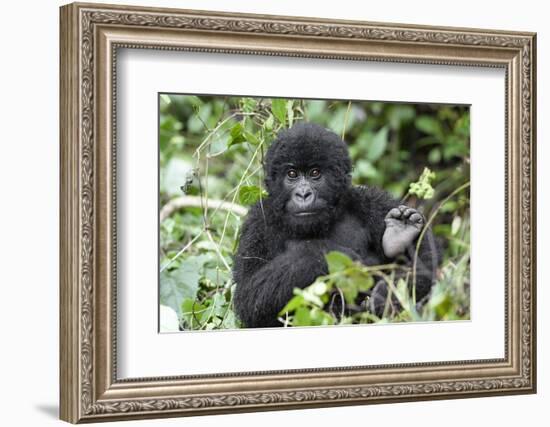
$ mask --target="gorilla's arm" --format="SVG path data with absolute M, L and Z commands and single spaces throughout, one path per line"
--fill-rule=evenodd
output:
M 396 241 L 392 242 L 392 239 L 412 239 L 404 233 L 396 233 L 395 229 L 387 230 L 388 217 L 397 217 L 388 213 L 399 209 L 399 202 L 380 189 L 369 187 L 354 188 L 355 197 L 360 201 L 359 209 L 369 232 L 373 251 L 378 254 L 387 262 L 399 262 L 407 266 L 413 266 L 418 236 L 420 232 L 415 233 L 410 244 L 405 246 L 400 242 Z M 416 278 L 415 295 L 417 303 L 429 293 L 436 275 L 436 270 L 440 260 L 440 249 L 429 228 L 424 234 L 419 250 L 416 265 Z M 386 302 L 387 288 L 386 283 L 382 283 L 372 291 L 371 310 L 380 315 Z M 387 249 L 394 247 L 405 247 L 402 251 L 392 251 L 397 253 L 392 253 Z M 414 222 L 417 218 L 414 212 L 409 216 Z M 389 257 L 385 252 L 389 252 L 394 256 Z
M 234 307 L 239 317 L 246 327 L 259 327 L 282 326 L 277 317 L 279 312 L 293 296 L 293 287 L 303 288 L 313 283 L 318 276 L 327 274 L 327 267 L 319 245 L 310 241 L 292 241 L 284 245 L 278 250 L 274 248 L 267 248 L 267 244 L 273 245 L 274 237 L 266 235 L 266 228 L 263 221 L 262 212 L 257 209 L 252 209 L 243 228 L 233 270 L 234 280 L 238 283 L 234 297 Z

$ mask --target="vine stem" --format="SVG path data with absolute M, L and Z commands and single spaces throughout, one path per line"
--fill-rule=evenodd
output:
M 200 233 L 199 233 L 190 241 L 172 258 L 163 266 L 161 267 L 160 272 L 164 271 L 169 266 L 184 252 L 196 241 L 197 241 L 202 234 L 203 234 L 203 230 L 202 229 Z
M 438 204 L 437 208 L 433 211 L 424 227 L 421 232 L 417 242 L 414 255 L 412 272 L 413 274 L 413 284 L 412 289 L 415 290 L 416 286 L 416 271 L 418 258 L 419 254 L 420 246 L 427 231 L 430 226 L 441 208 L 446 202 L 462 191 L 470 186 L 470 181 L 467 182 L 456 189 Z
M 163 206 L 159 214 L 161 222 L 168 218 L 177 210 L 188 207 L 202 207 L 200 196 L 180 196 L 171 200 Z M 244 206 L 224 200 L 216 199 L 209 199 L 208 204 L 212 209 L 211 216 L 219 210 L 231 212 L 241 217 L 245 216 L 249 210 Z

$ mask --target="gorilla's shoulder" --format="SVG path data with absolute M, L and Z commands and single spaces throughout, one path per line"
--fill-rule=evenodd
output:
M 398 201 L 386 191 L 378 187 L 362 185 L 352 186 L 349 191 L 349 198 L 356 200 L 368 201 L 374 203 L 398 203 Z
M 248 212 L 246 216 L 246 222 L 249 223 L 261 222 L 264 223 L 268 215 L 266 211 L 268 208 L 266 205 L 265 200 L 258 201 L 254 204 L 250 206 Z

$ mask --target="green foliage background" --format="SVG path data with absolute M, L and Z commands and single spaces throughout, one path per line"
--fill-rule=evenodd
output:
M 159 139 L 161 224 L 160 229 L 160 293 L 162 330 L 239 328 L 240 324 L 232 309 L 232 297 L 235 285 L 231 279 L 232 257 L 237 246 L 239 233 L 247 206 L 266 196 L 262 165 L 264 153 L 279 130 L 301 120 L 318 123 L 341 135 L 348 144 L 353 163 L 353 182 L 357 185 L 367 184 L 382 187 L 411 206 L 420 207 L 427 218 L 433 217 L 432 228 L 444 246 L 444 258 L 438 280 L 427 303 L 420 307 L 408 292 L 406 282 L 394 280 L 393 267 L 369 268 L 355 264 L 341 254 L 333 253 L 327 256 L 330 273 L 304 290 L 299 290 L 281 315 L 283 324 L 297 326 L 420 320 L 444 320 L 465 319 L 469 317 L 469 135 L 469 107 L 463 106 L 387 103 L 378 102 L 195 96 L 162 94 L 159 99 L 160 119 Z M 389 281 L 404 309 L 400 314 L 387 311 L 381 319 L 364 312 L 354 316 L 337 317 L 324 310 L 331 293 L 344 291 L 345 298 L 370 285 L 380 274 Z M 426 166 L 430 170 L 418 181 Z

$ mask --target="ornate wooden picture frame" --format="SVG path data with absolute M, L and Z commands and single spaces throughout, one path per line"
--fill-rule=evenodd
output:
M 72 4 L 61 7 L 61 28 L 60 133 L 61 137 L 60 274 L 60 351 L 61 419 L 74 423 L 96 421 L 376 403 L 509 394 L 534 393 L 536 389 L 536 255 L 535 110 L 536 34 L 472 29 L 443 28 L 361 22 L 89 4 Z M 257 55 L 462 66 L 497 67 L 505 70 L 505 177 L 505 284 L 505 357 L 497 359 L 370 366 L 241 373 L 126 379 L 117 378 L 116 291 L 116 123 L 115 67 L 118 48 L 168 50 Z

